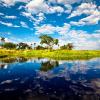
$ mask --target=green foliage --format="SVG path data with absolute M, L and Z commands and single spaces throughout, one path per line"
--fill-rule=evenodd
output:
M 72 50 L 74 46 L 73 45 L 72 43 L 68 43 L 67 46 L 67 47 L 68 50 Z
M 20 42 L 22 43 L 17 44 L 17 49 L 32 49 L 32 47 L 25 43 Z
M 67 49 L 67 47 L 68 46 L 64 45 L 59 48 L 61 49 Z
M 41 50 L 48 49 L 42 46 L 39 45 L 34 48 L 37 50 Z
M 0 41 L 3 42 L 5 42 L 5 38 L 4 37 L 0 37 Z
M 39 37 L 41 40 L 40 44 L 46 44 L 48 49 L 52 49 L 52 48 L 54 44 L 57 45 L 58 43 L 58 39 L 54 39 L 50 36 L 46 35 L 42 35 Z
M 58 45 L 59 41 L 58 39 L 54 39 L 54 44 L 57 45 Z
M 65 50 L 72 50 L 74 46 L 73 45 L 72 43 L 68 43 L 67 45 L 64 45 L 60 47 L 60 49 Z
M 40 44 L 44 44 L 48 45 L 48 48 L 51 48 L 53 42 L 53 38 L 47 35 L 42 35 L 39 37 L 41 40 Z
M 16 44 L 9 42 L 7 43 L 2 44 L 2 47 L 8 49 L 15 49 L 16 48 Z

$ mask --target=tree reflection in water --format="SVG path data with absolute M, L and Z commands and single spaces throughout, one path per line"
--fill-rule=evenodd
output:
M 43 71 L 47 71 L 53 69 L 55 67 L 59 66 L 59 62 L 58 61 L 54 61 L 48 60 L 50 61 L 42 62 L 41 61 L 41 66 L 40 70 Z
M 20 57 L 18 58 L 5 58 L 1 60 L 3 63 L 13 63 L 17 62 L 22 63 L 20 62 L 25 62 L 29 59 L 24 57 Z

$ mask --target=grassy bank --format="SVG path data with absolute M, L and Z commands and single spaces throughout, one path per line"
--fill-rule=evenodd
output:
M 96 57 L 100 57 L 100 50 L 92 50 L 94 51 L 90 50 L 51 50 L 53 51 L 47 50 L 12 50 L 0 49 L 0 59 L 7 57 L 14 57 L 12 58 L 17 57 L 23 57 L 30 58 L 34 57 L 38 58 L 36 57 L 41 58 L 50 58 L 60 60 L 69 60 L 84 59 L 88 59 Z

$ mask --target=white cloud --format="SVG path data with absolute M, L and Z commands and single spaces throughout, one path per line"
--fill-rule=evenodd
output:
M 64 9 L 63 8 L 59 6 L 54 6 L 56 7 L 50 7 L 52 8 L 48 10 L 50 10 L 50 13 L 56 13 L 54 12 L 60 13 L 64 12 Z
M 69 17 L 69 18 L 82 15 L 83 14 L 89 15 L 93 13 L 96 9 L 96 5 L 91 3 L 83 3 L 80 5 L 79 6 L 75 11 L 73 11 Z
M 70 25 L 65 23 L 62 27 L 57 26 L 53 26 L 50 24 L 46 24 L 42 26 L 37 26 L 35 27 L 36 31 L 36 34 L 49 34 L 60 33 L 58 34 L 63 35 L 69 31 L 70 27 Z
M 22 12 L 21 15 L 26 17 L 29 18 L 30 22 L 31 21 L 35 26 L 41 22 L 45 19 L 44 13 L 41 13 L 41 12 L 36 15 L 36 17 L 32 16 L 33 15 L 29 12 Z M 35 23 L 33 23 L 33 22 L 34 22 Z
M 50 2 L 55 3 L 66 4 L 70 4 L 77 3 L 83 0 L 47 0 Z M 21 2 L 28 3 L 29 1 L 33 1 L 31 0 L 0 0 L 2 1 L 6 4 L 9 5 L 13 5 L 17 2 Z M 38 2 L 39 0 L 36 1 Z
M 26 7 L 28 11 L 36 14 L 36 13 L 43 12 L 47 12 L 47 9 L 49 9 L 49 6 L 43 1 L 45 0 L 33 0 L 29 2 L 26 6 Z
M 66 8 L 65 13 L 71 13 L 72 9 L 72 6 L 68 4 L 66 4 L 65 7 Z
M 0 2 L 2 1 L 3 3 L 3 5 L 8 6 L 12 6 L 13 5 L 17 2 L 22 2 L 26 3 L 31 0 L 2 0 Z
M 34 20 L 36 25 L 42 22 L 45 18 L 44 13 L 40 13 L 36 16 L 38 17 Z
M 20 23 L 22 27 L 27 28 L 29 28 L 27 24 L 25 22 L 21 21 Z
M 50 3 L 55 3 L 62 4 L 66 5 L 64 4 L 72 4 L 81 2 L 83 0 L 49 0 Z
M 0 16 L 4 15 L 4 14 L 0 12 Z
M 8 23 L 1 21 L 0 20 L 0 24 L 10 27 L 21 27 L 17 25 L 15 25 L 11 24 L 13 23 Z
M 24 16 L 28 17 L 32 16 L 31 13 L 27 12 L 22 12 L 21 14 Z
M 45 0 L 34 0 L 30 1 L 26 6 L 26 9 L 30 12 L 34 14 L 41 13 L 39 12 L 46 13 L 50 13 L 48 14 L 55 13 L 64 13 L 62 12 L 67 13 L 71 12 L 72 8 L 70 4 L 66 4 L 66 6 L 64 3 L 64 7 L 56 5 L 51 6 L 50 3 L 51 1 L 46 2 Z M 57 3 L 57 2 L 56 1 L 56 3 Z M 40 5 L 41 5 L 41 6 L 40 7 Z
M 16 19 L 18 17 L 14 16 L 5 16 L 5 18 L 10 19 Z
M 7 5 L 12 5 L 16 2 L 14 0 L 1 0 Z
M 72 12 L 70 16 L 68 18 L 79 16 L 83 14 L 86 14 L 88 16 L 86 17 L 81 19 L 77 22 L 71 21 L 70 23 L 73 25 L 81 26 L 82 25 L 89 25 L 98 24 L 98 23 L 100 20 L 100 10 L 99 12 L 98 8 L 95 4 L 89 3 L 82 3 L 76 10 Z
M 30 19 L 31 21 L 35 21 L 36 20 L 32 15 L 30 12 L 22 12 L 21 15 L 26 17 Z
M 1 24 L 5 25 L 11 27 L 14 25 L 11 23 L 7 23 L 0 21 L 0 25 Z
M 36 34 L 53 34 L 55 31 L 55 27 L 51 25 L 44 25 L 40 27 L 39 26 L 35 27 L 36 30 Z

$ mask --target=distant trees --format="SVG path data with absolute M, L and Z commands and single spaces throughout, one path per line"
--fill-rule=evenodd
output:
M 45 61 L 47 62 L 43 62 L 42 61 L 40 70 L 46 72 L 44 71 L 48 71 L 55 67 L 58 67 L 59 66 L 59 62 L 57 61 Z
M 39 45 L 34 48 L 34 49 L 38 50 L 42 50 L 47 49 L 47 48 L 40 45 Z
M 67 45 L 64 45 L 60 47 L 60 49 L 71 50 L 72 50 L 74 46 L 73 45 L 72 43 L 68 43 Z
M 53 45 L 57 45 L 59 41 L 57 40 L 59 39 L 55 39 L 50 36 L 46 35 L 42 35 L 39 37 L 41 40 L 40 44 L 46 44 L 48 49 L 52 49 L 53 47 Z
M 59 41 L 59 40 L 47 35 L 42 35 L 38 38 L 40 38 L 40 45 L 36 45 L 35 41 L 34 43 L 30 45 L 29 45 L 26 43 L 21 42 L 17 44 L 10 42 L 6 42 L 4 37 L 1 37 L 0 40 L 0 48 L 13 49 L 32 49 L 33 44 L 34 46 L 34 49 L 38 50 L 51 49 L 49 50 L 54 49 L 52 48 L 56 45 L 58 45 L 58 47 L 60 47 L 60 49 L 64 50 L 62 49 L 67 50 L 72 50 L 74 47 L 72 43 L 68 43 L 68 44 L 62 46 L 59 46 Z M 41 45 L 44 44 L 46 45 Z
M 31 49 L 33 48 L 26 43 L 20 42 L 21 43 L 17 44 L 17 49 Z
M 13 43 L 10 42 L 2 44 L 2 47 L 8 49 L 16 49 L 16 47 L 17 45 Z

